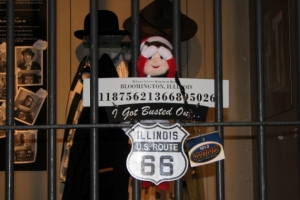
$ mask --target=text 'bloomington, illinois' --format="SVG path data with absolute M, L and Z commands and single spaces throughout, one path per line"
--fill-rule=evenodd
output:
M 166 81 L 150 81 L 144 80 L 140 82 L 137 80 L 135 81 L 132 82 L 134 83 L 126 84 L 122 84 L 120 85 L 120 89 L 179 89 L 179 86 L 173 81 L 169 81 L 171 82 L 166 83 Z M 182 86 L 186 89 L 192 89 L 192 85 L 184 85 Z

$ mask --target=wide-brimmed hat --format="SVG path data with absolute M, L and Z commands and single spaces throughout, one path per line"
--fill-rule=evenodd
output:
M 143 37 L 156 36 L 160 36 L 164 37 L 170 41 L 172 41 L 173 34 L 172 21 L 172 2 L 168 0 L 155 0 L 140 11 L 139 20 L 140 18 L 140 35 Z M 180 40 L 183 41 L 187 40 L 193 37 L 197 31 L 197 26 L 196 22 L 191 19 L 187 16 L 181 13 L 180 14 L 180 21 L 181 19 L 180 27 L 181 35 Z M 123 26 L 124 29 L 130 32 L 132 27 L 131 16 L 124 21 Z
M 24 57 L 24 54 L 27 53 L 31 55 L 33 58 L 35 54 L 31 48 L 27 48 L 25 49 L 21 52 Z
M 114 36 L 112 35 L 119 36 L 124 36 L 128 34 L 128 32 L 124 30 L 119 30 L 119 24 L 117 15 L 113 12 L 108 10 L 98 10 L 98 34 L 101 35 L 109 35 Z M 90 14 L 91 13 L 87 14 L 84 20 L 84 30 L 78 30 L 74 32 L 75 37 L 77 37 L 79 39 L 83 39 L 83 36 L 89 36 L 90 34 Z

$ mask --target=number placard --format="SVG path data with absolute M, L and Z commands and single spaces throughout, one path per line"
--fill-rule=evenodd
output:
M 98 93 L 99 106 L 107 107 L 108 106 L 130 104 L 153 103 L 184 103 L 184 99 L 177 84 L 173 78 L 100 78 L 99 81 L 99 95 Z M 179 80 L 185 89 L 185 96 L 188 104 L 194 105 L 198 104 L 209 107 L 214 107 L 215 103 L 214 84 L 214 79 L 191 79 L 183 78 Z M 86 107 L 90 106 L 90 79 L 84 79 L 83 92 L 83 105 Z M 223 104 L 224 108 L 228 108 L 229 104 L 229 83 L 227 80 L 223 80 Z
M 170 181 L 179 179 L 186 173 L 188 166 L 188 160 L 184 152 L 183 147 L 184 140 L 188 137 L 189 133 L 186 131 L 178 124 L 171 126 L 164 126 L 158 123 L 152 126 L 145 126 L 139 123 L 137 123 L 126 133 L 129 137 L 132 143 L 132 148 L 127 160 L 127 168 L 131 175 L 137 179 L 151 181 L 157 185 L 164 181 Z

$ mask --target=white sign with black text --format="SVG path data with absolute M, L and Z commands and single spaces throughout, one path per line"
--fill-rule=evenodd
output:
M 151 103 L 184 103 L 184 100 L 180 91 L 179 87 L 173 78 L 98 78 L 99 90 L 98 98 L 100 107 L 104 107 L 116 105 Z M 200 105 L 210 107 L 215 107 L 214 79 L 202 79 L 180 78 L 181 85 L 185 88 L 185 94 L 188 104 L 195 105 L 199 104 Z M 83 88 L 83 107 L 90 107 L 90 79 L 84 79 Z M 223 108 L 229 108 L 229 80 L 223 80 Z
M 145 126 L 137 122 L 129 131 L 125 132 L 129 137 L 132 143 L 132 148 L 130 153 L 127 158 L 127 169 L 132 176 L 137 179 L 146 181 L 150 181 L 157 185 L 165 181 L 170 181 L 179 179 L 186 173 L 188 166 L 188 159 L 184 152 L 183 144 L 189 133 L 182 127 L 178 123 L 171 126 L 164 126 L 158 123 L 151 126 Z

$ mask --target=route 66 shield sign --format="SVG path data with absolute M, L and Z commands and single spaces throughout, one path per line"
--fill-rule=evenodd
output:
M 164 126 L 158 123 L 151 126 L 145 126 L 137 122 L 129 131 L 125 132 L 129 137 L 132 143 L 132 148 L 130 153 L 127 158 L 127 168 L 130 174 L 136 179 L 141 180 L 150 181 L 157 185 L 165 181 L 170 181 L 179 179 L 186 173 L 188 166 L 188 160 L 186 154 L 185 156 L 183 145 L 185 140 L 189 134 L 186 130 L 177 123 L 171 126 Z

